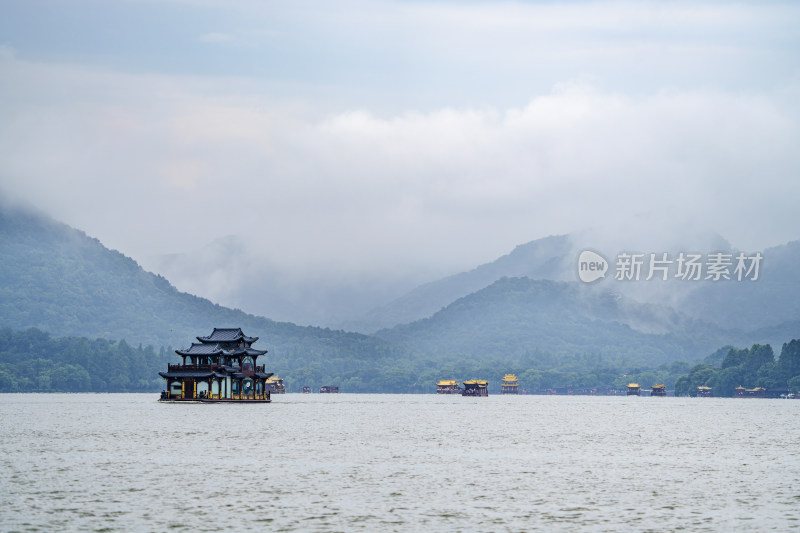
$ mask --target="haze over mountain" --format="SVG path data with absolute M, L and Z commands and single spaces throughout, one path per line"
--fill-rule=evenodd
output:
M 797 286 L 790 273 L 800 249 L 795 243 L 766 250 L 763 277 L 737 292 L 737 282 L 715 284 L 717 304 L 706 302 L 708 312 L 690 312 L 661 303 L 637 301 L 627 295 L 622 282 L 605 281 L 597 284 L 504 276 L 506 272 L 541 276 L 564 277 L 564 265 L 572 256 L 569 237 L 556 235 L 520 246 L 497 261 L 413 290 L 398 308 L 407 312 L 409 300 L 440 309 L 423 318 L 383 329 L 373 336 L 279 322 L 217 305 L 204 298 L 180 292 L 164 278 L 144 271 L 136 262 L 79 231 L 40 215 L 3 208 L 0 212 L 0 327 L 16 330 L 36 328 L 51 335 L 128 340 L 131 345 L 183 346 L 215 327 L 241 327 L 264 340 L 273 369 L 292 377 L 291 384 L 336 380 L 356 391 L 425 391 L 445 367 L 468 375 L 477 371 L 498 378 L 509 369 L 558 369 L 549 383 L 590 382 L 602 366 L 606 381 L 627 367 L 699 360 L 724 344 L 781 343 L 800 336 L 800 322 L 796 304 Z M 766 310 L 747 311 L 749 290 L 773 277 L 759 304 Z M 725 308 L 731 317 L 741 308 L 740 329 L 715 311 Z M 687 295 L 704 301 L 703 284 Z M 7 381 L 14 376 L 12 369 L 2 369 Z M 674 281 L 665 285 L 683 287 L 685 282 Z M 150 359 L 161 357 L 145 349 Z
M 455 300 L 480 290 L 505 277 L 526 277 L 531 279 L 570 282 L 577 281 L 577 263 L 579 252 L 586 249 L 600 250 L 611 264 L 605 278 L 595 283 L 608 291 L 625 296 L 626 301 L 650 304 L 652 308 L 668 309 L 721 327 L 748 331 L 789 321 L 800 320 L 800 306 L 795 295 L 800 294 L 800 284 L 793 274 L 793 261 L 800 261 L 800 252 L 797 241 L 757 252 L 762 254 L 760 278 L 755 281 L 690 281 L 677 279 L 672 270 L 665 282 L 657 276 L 648 282 L 646 269 L 638 281 L 615 281 L 614 261 L 619 253 L 667 254 L 674 260 L 683 251 L 702 252 L 704 256 L 717 251 L 735 256 L 739 251 L 719 235 L 684 232 L 658 235 L 634 229 L 627 232 L 616 232 L 611 228 L 600 227 L 594 230 L 539 239 L 518 246 L 508 254 L 473 269 L 424 284 L 395 300 L 379 306 L 357 319 L 344 322 L 347 328 L 358 331 L 371 332 L 428 317 Z M 625 323 L 646 333 L 665 333 L 672 330 L 668 320 L 663 322 L 638 320 L 632 312 L 624 317 Z M 747 302 L 760 302 L 739 311 L 735 310 Z
M 799 3 L 784 1 L 661 3 L 600 0 L 565 2 L 420 1 L 340 2 L 254 2 L 250 0 L 157 2 L 30 1 L 5 3 L 0 29 L 0 200 L 31 205 L 85 234 L 39 221 L 4 222 L 0 325 L 41 328 L 53 335 L 97 335 L 139 343 L 183 343 L 217 325 L 252 327 L 273 345 L 271 361 L 296 376 L 339 377 L 354 390 L 422 390 L 445 367 L 501 377 L 503 370 L 562 372 L 536 384 L 607 382 L 630 370 L 616 358 L 599 361 L 584 353 L 594 336 L 611 352 L 653 362 L 704 349 L 706 337 L 783 339 L 799 320 L 793 271 L 800 220 L 800 162 Z M 761 277 L 756 282 L 616 281 L 610 272 L 590 286 L 576 285 L 576 254 L 591 249 L 612 264 L 619 253 L 764 253 Z M 596 292 L 613 295 L 615 306 L 605 307 Z M 476 342 L 464 344 L 464 323 Z M 575 363 L 583 377 L 566 377 Z M 38 334 L 21 332 L 19 343 Z
M 348 288 L 352 301 L 366 304 L 368 289 L 358 295 L 358 278 L 374 291 L 387 281 L 420 283 L 471 269 L 538 237 L 569 234 L 610 222 L 623 227 L 616 235 L 668 233 L 718 232 L 745 250 L 777 245 L 797 238 L 800 154 L 800 86 L 797 75 L 800 4 L 785 1 L 672 3 L 599 1 L 541 2 L 443 1 L 319 2 L 311 10 L 305 2 L 202 1 L 120 2 L 30 0 L 4 3 L 0 32 L 0 195 L 32 204 L 147 266 L 148 256 L 194 252 L 227 235 L 238 235 L 272 276 L 297 287 L 296 277 Z M 295 317 L 300 299 L 271 289 L 265 291 Z M 300 309 L 313 319 L 323 314 Z
M 524 276 L 534 279 L 559 280 L 569 279 L 571 272 L 569 262 L 573 246 L 568 236 L 551 236 L 518 246 L 510 253 L 492 262 L 481 265 L 472 270 L 456 274 L 434 281 L 423 284 L 397 299 L 379 306 L 355 320 L 347 320 L 344 324 L 357 331 L 370 332 L 414 321 L 429 316 L 457 299 L 484 288 L 504 277 L 519 277 Z
M 192 253 L 180 253 L 147 258 L 147 268 L 167 277 L 182 290 L 206 296 L 219 304 L 296 323 L 338 328 L 367 333 L 428 317 L 453 301 L 484 288 L 504 277 L 526 277 L 537 280 L 577 281 L 577 258 L 580 251 L 586 249 L 600 250 L 611 262 L 619 252 L 668 252 L 673 259 L 683 250 L 736 253 L 736 249 L 718 234 L 683 231 L 654 234 L 651 220 L 641 228 L 622 231 L 614 227 L 603 226 L 568 235 L 550 236 L 519 245 L 506 255 L 468 270 L 437 278 L 428 273 L 428 279 L 420 284 L 421 272 L 400 279 L 397 272 L 380 270 L 370 275 L 363 273 L 344 274 L 333 270 L 302 274 L 270 262 L 269 254 L 255 249 L 242 237 L 232 235 L 215 241 Z M 712 289 L 710 283 L 679 281 L 672 277 L 666 282 L 658 280 L 623 283 L 614 281 L 613 269 L 599 283 L 633 301 L 674 308 L 690 316 L 728 327 L 730 323 L 716 318 L 726 314 L 712 313 L 714 303 L 695 304 L 709 289 L 721 295 L 731 295 L 746 291 L 757 293 L 760 285 L 773 287 L 778 277 L 791 285 L 784 260 L 778 260 L 785 247 L 775 247 L 769 251 L 761 281 L 755 284 L 721 284 L 719 289 Z M 795 304 L 788 302 L 761 313 L 750 324 L 740 319 L 734 327 L 747 330 L 778 323 Z M 771 290 L 770 298 L 785 299 L 793 287 Z M 651 323 L 644 332 L 665 333 L 668 328 Z M 704 318 L 701 308 L 715 315 Z M 630 317 L 632 327 L 642 327 Z
M 379 269 L 372 272 L 344 272 L 333 269 L 315 269 L 298 271 L 272 259 L 268 250 L 258 248 L 241 236 L 231 235 L 214 241 L 200 249 L 187 253 L 177 253 L 146 257 L 142 262 L 143 267 L 167 278 L 179 289 L 194 294 L 201 294 L 217 303 L 262 316 L 278 317 L 282 320 L 304 325 L 344 327 L 348 320 L 366 313 L 375 307 L 393 299 L 414 288 L 424 279 L 422 271 L 404 274 L 391 270 Z
M 432 358 L 442 353 L 458 355 L 477 353 L 510 358 L 521 358 L 540 351 L 560 358 L 575 354 L 599 354 L 608 358 L 618 358 L 631 364 L 656 366 L 664 362 L 696 360 L 726 343 L 744 346 L 756 343 L 779 345 L 800 335 L 800 321 L 784 321 L 775 327 L 743 331 L 719 326 L 668 307 L 635 302 L 602 286 L 583 285 L 577 282 L 558 282 L 525 278 L 502 278 L 487 287 L 456 300 L 430 317 L 376 332 L 376 336 L 401 346 L 412 353 Z
M 125 339 L 133 345 L 187 347 L 197 335 L 205 335 L 214 327 L 233 326 L 248 329 L 268 340 L 271 357 L 285 358 L 299 350 L 333 358 L 341 351 L 362 344 L 370 357 L 378 357 L 385 349 L 381 343 L 362 335 L 279 322 L 223 307 L 204 298 L 180 292 L 164 278 L 145 271 L 136 262 L 120 253 L 106 248 L 96 239 L 42 215 L 20 210 L 0 209 L 0 325 L 14 329 L 38 328 L 52 335 Z

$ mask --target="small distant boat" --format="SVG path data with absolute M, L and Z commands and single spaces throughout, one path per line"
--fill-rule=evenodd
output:
M 437 384 L 437 394 L 457 394 L 461 392 L 461 388 L 459 386 L 457 381 L 453 380 L 440 380 Z
M 762 387 L 758 387 L 747 389 L 739 385 L 736 390 L 736 397 L 766 397 L 767 393 L 766 389 Z
M 488 381 L 484 380 L 473 379 L 463 382 L 464 388 L 462 392 L 462 396 L 467 396 L 484 397 L 488 396 Z
M 697 389 L 697 397 L 712 397 L 712 389 L 711 387 L 703 386 L 698 386 Z
M 651 395 L 652 396 L 665 397 L 666 395 L 666 386 L 663 384 L 657 384 L 652 386 Z
M 641 392 L 640 387 L 637 383 L 629 383 L 627 387 L 627 395 L 633 395 L 640 396 Z
M 338 386 L 332 386 L 328 385 L 330 386 L 324 386 L 320 387 L 319 392 L 320 393 L 339 393 L 339 389 Z
M 502 378 L 501 394 L 519 394 L 519 389 L 518 380 L 515 374 L 507 374 Z
M 302 389 L 302 393 L 306 394 L 310 394 L 311 392 L 311 388 L 308 386 L 303 386 Z

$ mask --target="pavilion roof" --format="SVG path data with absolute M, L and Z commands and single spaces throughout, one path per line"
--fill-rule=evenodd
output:
M 211 335 L 204 337 L 198 336 L 197 338 L 201 343 L 230 342 L 237 342 L 241 340 L 248 343 L 252 343 L 258 340 L 258 337 L 249 337 L 244 334 L 241 328 L 214 328 Z
M 267 353 L 267 350 L 259 350 L 251 348 L 248 348 L 248 349 L 240 351 L 234 351 L 234 354 L 238 355 L 241 353 L 245 353 L 248 355 L 252 356 L 256 356 L 263 355 Z
M 227 350 L 223 348 L 218 344 L 209 344 L 193 343 L 188 349 L 178 350 L 174 350 L 178 355 L 185 356 L 210 355 L 231 355 L 235 356 L 248 355 L 252 357 L 255 357 L 266 354 L 268 350 L 259 350 L 251 348 Z
M 189 349 L 183 350 L 176 350 L 177 355 L 217 355 L 223 353 L 223 351 L 219 344 L 208 344 L 192 343 Z

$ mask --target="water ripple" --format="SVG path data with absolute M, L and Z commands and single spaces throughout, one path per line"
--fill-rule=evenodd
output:
M 432 529 L 514 531 L 719 531 L 736 530 L 787 531 L 800 529 L 800 453 L 794 435 L 800 434 L 800 402 L 772 400 L 680 399 L 498 396 L 480 399 L 426 395 L 282 395 L 269 405 L 162 405 L 151 395 L 25 395 L 4 395 L 0 408 L 0 525 L 7 531 L 205 531 L 263 528 L 279 531 L 412 531 Z

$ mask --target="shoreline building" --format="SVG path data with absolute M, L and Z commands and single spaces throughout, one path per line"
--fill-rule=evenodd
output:
M 183 358 L 181 364 L 168 364 L 167 372 L 159 372 L 160 376 L 166 380 L 167 389 L 162 392 L 160 401 L 227 402 L 265 403 L 270 401 L 270 395 L 265 383 L 273 374 L 265 372 L 265 366 L 256 364 L 258 357 L 266 354 L 268 350 L 259 350 L 251 347 L 259 338 L 246 336 L 240 328 L 215 328 L 208 337 L 197 337 L 198 343 L 192 343 L 188 349 L 174 351 Z

